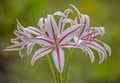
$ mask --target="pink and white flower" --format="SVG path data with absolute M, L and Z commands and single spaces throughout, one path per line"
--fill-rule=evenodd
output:
M 57 11 L 59 12 L 55 12 L 53 15 L 48 15 L 47 18 L 40 18 L 39 22 L 38 23 L 38 28 L 34 27 L 28 27 L 24 28 L 17 20 L 17 30 L 14 31 L 14 33 L 17 37 L 15 39 L 11 39 L 11 42 L 15 45 L 10 46 L 3 50 L 8 51 L 12 51 L 17 50 L 19 51 L 19 55 L 22 57 L 24 56 L 22 52 L 21 51 L 25 48 L 27 48 L 27 55 L 30 55 L 32 51 L 35 44 L 38 44 L 42 47 L 35 52 L 33 58 L 32 56 L 31 64 L 34 65 L 34 62 L 38 59 L 46 55 L 51 52 L 54 62 L 55 65 L 58 71 L 61 73 L 63 72 L 64 64 L 65 60 L 64 62 L 65 57 L 64 56 L 64 52 L 63 48 L 77 48 L 81 49 L 89 55 L 91 63 L 93 62 L 95 58 L 92 49 L 96 50 L 98 53 L 100 58 L 100 62 L 99 63 L 103 62 L 104 59 L 106 59 L 107 55 L 111 55 L 111 49 L 108 45 L 97 39 L 95 37 L 104 35 L 105 32 L 104 27 L 89 27 L 90 21 L 89 16 L 87 15 L 81 14 L 77 8 L 74 5 L 70 4 L 76 11 L 78 14 L 75 18 L 74 20 L 68 17 L 68 16 L 72 11 L 71 9 L 67 9 L 63 12 Z M 57 24 L 54 16 L 60 16 L 59 22 Z M 66 29 L 65 28 L 66 23 L 70 23 L 72 25 Z M 73 40 L 75 41 L 70 41 Z
M 107 51 L 110 56 L 111 54 L 111 49 L 108 45 L 97 39 L 95 37 L 100 35 L 100 36 L 104 35 L 105 32 L 104 27 L 89 27 L 89 25 L 90 21 L 89 16 L 81 14 L 80 13 L 76 7 L 72 5 L 69 6 L 71 6 L 77 11 L 80 22 L 80 24 L 84 24 L 85 25 L 81 27 L 77 34 L 74 38 L 75 44 L 76 44 L 76 48 L 79 48 L 86 52 L 86 55 L 87 53 L 90 57 L 91 64 L 93 62 L 95 58 L 94 55 L 94 54 L 91 49 L 93 49 L 97 51 L 99 55 L 100 59 L 100 62 L 99 63 L 103 62 L 104 60 L 107 56 Z M 79 24 L 77 20 L 78 20 L 78 17 L 75 21 L 76 24 Z M 99 44 L 100 43 L 104 44 L 103 45 L 103 46 Z
M 18 37 L 17 38 L 11 39 L 11 41 L 14 45 L 8 47 L 3 50 L 6 51 L 14 51 L 18 50 L 19 52 L 20 57 L 23 57 L 24 56 L 22 52 L 23 49 L 26 48 L 27 48 L 27 55 L 30 55 L 35 44 L 35 43 L 28 41 L 28 38 L 32 38 L 32 34 L 36 35 L 40 35 L 41 34 L 41 30 L 40 32 L 37 28 L 33 27 L 30 27 L 24 28 L 18 21 L 17 19 L 17 30 L 14 30 L 14 34 Z
M 30 41 L 35 42 L 39 44 L 42 44 L 43 46 L 43 47 L 37 50 L 34 55 L 31 61 L 32 65 L 33 65 L 35 61 L 39 58 L 44 56 L 52 51 L 52 56 L 56 67 L 59 72 L 61 73 L 63 72 L 64 62 L 64 52 L 62 48 L 63 47 L 74 47 L 74 44 L 69 42 L 74 36 L 77 30 L 78 30 L 83 26 L 81 25 L 75 25 L 61 32 L 61 35 L 58 35 L 59 28 L 63 28 L 61 27 L 58 28 L 58 27 L 54 18 L 52 15 L 48 15 L 46 24 L 45 25 L 46 31 L 49 36 L 47 37 L 43 36 L 39 36 L 35 38 L 29 38 Z

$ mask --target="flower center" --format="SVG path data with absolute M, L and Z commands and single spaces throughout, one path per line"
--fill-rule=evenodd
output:
M 56 44 L 54 46 L 55 49 L 60 47 Z

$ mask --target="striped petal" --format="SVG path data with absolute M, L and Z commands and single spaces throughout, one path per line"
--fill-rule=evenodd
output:
M 53 50 L 52 54 L 55 65 L 58 71 L 61 73 L 63 72 L 64 62 L 64 51 L 60 48 L 55 48 L 57 49 Z
M 24 32 L 24 28 L 20 23 L 18 20 L 19 19 L 16 19 L 17 23 L 17 29 L 20 31 Z
M 53 41 L 47 38 L 43 37 L 38 36 L 40 37 L 33 38 L 29 38 L 29 41 L 36 43 L 42 44 L 46 46 L 50 46 L 54 44 L 55 43 L 51 42 Z
M 87 29 L 88 29 L 90 20 L 89 21 L 89 16 L 85 15 L 81 15 L 80 24 L 84 24 L 83 28 L 82 26 L 79 32 L 78 38 L 80 38 Z
M 102 43 L 104 47 L 108 52 L 109 57 L 111 54 L 112 54 L 110 46 L 97 39 L 94 40 L 101 43 Z
M 19 50 L 19 55 L 21 58 L 25 56 L 24 55 L 22 51 L 26 46 L 27 46 L 28 42 L 25 42 L 25 44 L 24 42 L 22 46 Z
M 62 21 L 69 16 L 67 15 L 73 11 L 70 9 L 66 9 L 64 12 L 64 16 L 61 17 L 59 21 L 58 28 L 58 35 L 62 35 L 61 34 L 64 28 L 65 24 L 66 23 Z
M 71 19 L 67 18 L 65 19 L 63 19 L 62 22 L 65 23 L 70 23 L 72 27 L 74 24 L 75 26 L 75 21 Z
M 51 47 L 44 47 L 46 48 L 42 48 L 38 50 L 34 53 L 34 57 L 33 55 L 31 62 L 31 65 L 34 65 L 34 62 L 38 59 L 46 55 L 53 50 L 52 49 Z
M 100 59 L 100 62 L 99 63 L 103 62 L 106 57 L 107 59 L 107 54 L 105 49 L 100 45 L 95 42 L 92 42 L 86 45 L 90 46 L 89 47 L 97 51 L 99 55 Z
M 81 25 L 75 25 L 65 30 L 61 35 L 61 37 L 59 41 L 59 44 L 62 43 L 66 42 L 72 39 L 74 36 L 77 30 L 83 26 Z
M 94 30 L 93 31 L 92 37 L 99 36 L 97 35 L 103 36 L 105 34 L 105 30 L 104 27 L 94 27 L 90 30 Z
M 91 63 L 93 63 L 95 59 L 94 54 L 90 48 L 86 47 L 86 49 L 85 47 L 86 51 L 90 58 Z
M 34 27 L 28 27 L 24 29 L 26 30 L 24 31 L 28 31 L 27 32 L 32 34 L 39 35 L 43 33 L 38 29 Z
M 58 28 L 55 20 L 53 16 L 52 15 L 48 15 L 47 20 L 48 18 L 47 23 L 48 21 L 46 29 L 50 37 L 56 42 L 56 37 L 58 30 Z
M 74 48 L 75 47 L 75 43 L 65 43 L 60 45 L 61 47 L 70 48 Z
M 38 24 L 38 25 L 41 29 L 45 28 L 46 22 L 47 24 L 47 19 L 45 18 L 40 18 Z
M 79 41 L 77 36 L 74 36 L 74 41 L 77 47 L 78 46 L 83 42 L 83 40 L 79 39 Z
M 16 44 L 18 45 L 13 45 L 8 47 L 3 50 L 5 51 L 12 51 L 21 50 L 19 49 L 23 46 L 20 44 Z
M 29 43 L 27 46 L 27 55 L 30 55 L 32 51 L 35 44 L 36 43 Z
M 20 44 L 18 43 L 22 42 L 22 40 L 18 38 L 14 39 L 11 39 L 11 42 L 15 44 Z
M 20 32 L 16 30 L 14 30 L 14 33 L 17 37 L 22 38 L 26 38 L 31 37 L 31 35 L 26 33 Z

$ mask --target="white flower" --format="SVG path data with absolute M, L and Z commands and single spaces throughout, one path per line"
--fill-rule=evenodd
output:
M 79 24 L 78 21 L 79 18 L 80 24 L 81 24 L 85 25 L 81 27 L 77 34 L 74 38 L 75 44 L 76 44 L 76 48 L 79 48 L 86 52 L 86 55 L 87 53 L 90 57 L 91 63 L 93 62 L 95 58 L 94 55 L 94 54 L 91 49 L 93 49 L 97 51 L 99 55 L 100 59 L 100 62 L 99 63 L 103 62 L 103 61 L 107 56 L 107 52 L 105 51 L 108 51 L 108 54 L 111 55 L 111 49 L 108 45 L 97 39 L 95 37 L 100 35 L 100 36 L 104 35 L 105 32 L 104 27 L 89 27 L 90 20 L 88 15 L 80 14 L 80 13 L 76 7 L 72 5 L 69 6 L 71 6 L 76 10 L 78 14 L 78 18 L 76 17 L 78 19 L 75 19 L 75 24 Z M 100 43 L 104 44 L 103 45 L 103 46 L 99 44 Z
M 21 51 L 25 48 L 27 48 L 27 54 L 30 55 L 35 44 L 35 43 L 28 41 L 28 38 L 32 38 L 32 34 L 38 35 L 41 34 L 41 30 L 40 32 L 37 28 L 31 27 L 24 28 L 18 21 L 17 19 L 17 30 L 14 30 L 14 34 L 18 37 L 17 38 L 11 39 L 11 41 L 14 45 L 8 47 L 3 50 L 6 51 L 14 51 L 18 50 L 19 52 L 20 57 L 23 57 L 24 56 L 22 52 Z
M 62 48 L 63 47 L 74 47 L 74 44 L 73 43 L 69 43 L 69 42 L 74 36 L 74 35 L 78 29 L 81 29 L 79 28 L 83 26 L 81 25 L 75 25 L 71 27 L 70 27 L 67 29 L 58 34 L 58 31 L 60 30 L 57 30 L 64 27 L 58 27 L 54 18 L 52 15 L 48 15 L 46 24 L 44 25 L 46 29 L 46 31 L 48 35 L 47 37 L 42 35 L 35 38 L 30 38 L 29 40 L 33 42 L 37 42 L 36 43 L 44 45 L 44 46 L 36 51 L 31 61 L 32 65 L 33 65 L 35 61 L 39 58 L 44 56 L 52 51 L 52 54 L 55 65 L 58 71 L 61 73 L 63 72 L 64 62 L 64 52 Z M 61 24 L 62 19 L 60 22 Z

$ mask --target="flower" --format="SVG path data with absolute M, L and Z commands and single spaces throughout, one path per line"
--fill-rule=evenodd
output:
M 35 42 L 39 44 L 42 44 L 43 46 L 43 47 L 37 50 L 34 55 L 31 61 L 32 65 L 33 65 L 35 61 L 39 58 L 44 56 L 52 51 L 52 56 L 56 67 L 59 72 L 61 73 L 63 72 L 64 62 L 64 52 L 62 48 L 63 47 L 74 47 L 74 44 L 69 42 L 73 37 L 75 33 L 82 25 L 75 25 L 65 30 L 60 33 L 57 32 L 60 30 L 57 30 L 64 27 L 60 27 L 58 28 L 55 20 L 53 16 L 52 15 L 48 15 L 46 24 L 44 24 L 46 31 L 48 35 L 49 36 L 42 36 L 44 35 L 38 36 L 35 38 L 30 38 L 28 39 L 32 42 Z M 63 20 L 61 20 L 60 23 L 62 23 L 61 21 Z
M 94 63 L 95 56 L 94 58 L 94 54 L 91 49 L 93 49 L 97 51 L 99 55 L 100 59 L 100 62 L 99 63 L 103 62 L 106 57 L 108 57 L 105 55 L 107 55 L 106 51 L 108 51 L 108 54 L 111 55 L 111 49 L 108 45 L 97 39 L 95 37 L 100 35 L 100 36 L 104 35 L 105 32 L 104 27 L 89 27 L 90 20 L 88 15 L 80 14 L 80 13 L 77 8 L 73 5 L 69 5 L 71 6 L 77 11 L 78 15 L 78 17 L 76 17 L 77 19 L 75 19 L 75 23 L 78 24 L 79 24 L 77 20 L 79 19 L 78 18 L 79 16 L 80 24 L 84 24 L 85 25 L 81 27 L 77 34 L 74 38 L 74 41 L 76 45 L 76 48 L 79 48 L 86 52 L 86 55 L 87 53 L 90 57 L 91 64 L 93 61 Z M 103 45 L 102 47 L 99 43 L 102 43 Z
M 30 55 L 35 45 L 36 44 L 41 46 L 34 54 L 31 61 L 31 64 L 34 65 L 35 61 L 51 52 L 53 59 L 55 65 L 57 70 L 61 73 L 63 72 L 65 60 L 63 47 L 64 48 L 77 48 L 81 49 L 89 55 L 91 63 L 93 63 L 95 58 L 92 49 L 96 50 L 97 51 L 100 58 L 100 63 L 104 61 L 105 58 L 106 60 L 107 54 L 110 55 L 111 55 L 111 48 L 106 44 L 96 38 L 98 36 L 103 36 L 105 32 L 104 27 L 89 27 L 90 21 L 90 19 L 88 15 L 82 14 L 79 11 L 74 5 L 70 4 L 76 11 L 78 15 L 76 16 L 74 20 L 67 16 L 71 13 L 73 13 L 71 9 L 67 9 L 63 12 L 60 11 L 56 12 L 52 15 L 48 15 L 47 18 L 40 18 L 38 24 L 38 28 L 29 26 L 29 27 L 24 28 L 17 20 L 17 30 L 14 31 L 14 33 L 17 37 L 13 39 L 11 39 L 11 42 L 15 45 L 10 46 L 3 50 L 8 51 L 12 51 L 17 50 L 19 51 L 19 55 L 22 57 L 24 56 L 22 52 L 21 51 L 25 48 L 27 48 L 27 55 Z M 60 16 L 59 22 L 57 24 L 55 18 L 55 16 Z M 70 27 L 65 28 L 66 23 L 70 23 Z M 69 57 L 71 55 L 70 53 Z M 66 62 L 69 63 L 69 62 L 70 61 Z
M 8 47 L 3 50 L 6 51 L 14 51 L 18 50 L 19 52 L 20 57 L 23 57 L 24 56 L 22 52 L 23 49 L 26 48 L 27 48 L 27 55 L 30 55 L 35 44 L 35 43 L 28 41 L 28 38 L 32 38 L 32 34 L 39 35 L 37 34 L 41 34 L 41 30 L 40 32 L 37 28 L 31 27 L 24 28 L 19 22 L 17 19 L 17 30 L 14 30 L 14 33 L 17 37 L 13 39 L 11 39 L 11 41 L 14 45 Z

